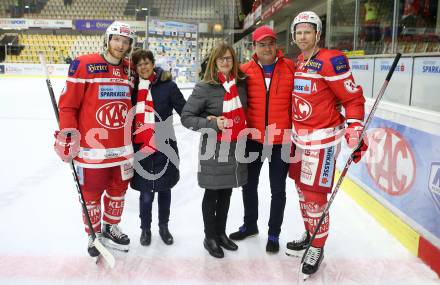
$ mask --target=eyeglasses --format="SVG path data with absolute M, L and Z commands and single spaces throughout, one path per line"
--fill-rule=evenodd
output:
M 219 62 L 221 63 L 224 62 L 231 62 L 233 61 L 233 57 L 231 56 L 226 56 L 224 57 L 220 57 L 216 59 L 218 63 Z

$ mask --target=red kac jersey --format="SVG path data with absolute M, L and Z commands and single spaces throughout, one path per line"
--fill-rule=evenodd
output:
M 60 129 L 69 128 L 78 129 L 81 135 L 80 147 L 80 153 L 75 159 L 76 165 L 88 168 L 100 168 L 120 165 L 132 158 L 133 152 L 131 137 L 131 123 L 127 119 L 131 107 L 131 96 L 134 84 L 134 77 L 128 78 L 128 61 L 123 61 L 118 65 L 113 65 L 107 62 L 100 53 L 77 57 L 71 64 L 69 68 L 67 81 L 59 101 Z
M 337 144 L 344 135 L 344 125 L 346 116 L 348 122 L 355 121 L 363 121 L 364 117 L 364 105 L 365 101 L 361 87 L 355 84 L 349 65 L 348 59 L 342 52 L 334 50 L 321 49 L 307 64 L 302 55 L 298 56 L 297 69 L 294 75 L 294 87 L 292 93 L 292 127 L 293 131 L 292 138 L 293 142 L 299 147 L 305 149 L 321 149 Z M 340 107 L 341 103 L 345 110 L 345 118 L 340 112 Z

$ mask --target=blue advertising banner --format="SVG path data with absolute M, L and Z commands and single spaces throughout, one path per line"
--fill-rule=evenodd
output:
M 114 22 L 111 20 L 75 20 L 75 29 L 81 31 L 87 31 L 85 30 L 94 31 L 105 31 L 109 25 Z
M 369 148 L 365 156 L 359 164 L 352 164 L 349 171 L 350 176 L 355 176 L 362 182 L 416 223 L 440 240 L 440 136 L 421 131 L 410 127 L 376 117 L 372 122 L 370 129 L 368 130 Z M 338 160 L 338 165 L 340 169 L 344 166 L 348 153 L 347 147 L 343 147 L 341 155 Z

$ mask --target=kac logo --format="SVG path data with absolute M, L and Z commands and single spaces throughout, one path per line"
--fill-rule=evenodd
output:
M 440 162 L 434 162 L 431 164 L 431 168 L 429 180 L 429 188 L 431 192 L 435 194 L 440 195 Z
M 292 109 L 293 119 L 296 121 L 303 121 L 310 117 L 312 113 L 312 108 L 311 104 L 302 98 L 297 96 L 293 95 L 292 102 Z
M 117 129 L 125 127 L 127 113 L 128 111 L 128 105 L 123 102 L 116 101 L 118 102 L 111 102 L 104 105 L 99 108 L 96 114 L 96 118 L 99 124 L 106 128 L 113 129 Z

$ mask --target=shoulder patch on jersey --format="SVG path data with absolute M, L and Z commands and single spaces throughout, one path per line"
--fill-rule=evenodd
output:
M 309 61 L 305 67 L 308 69 L 314 70 L 317 71 L 321 71 L 323 66 L 323 62 L 321 60 L 315 59 L 313 59 Z
M 341 55 L 339 56 L 338 56 L 330 58 L 330 61 L 336 74 L 340 74 L 349 71 L 349 65 L 348 61 L 346 57 L 342 55 Z
M 76 59 L 72 61 L 69 67 L 68 74 L 68 76 L 73 76 L 76 72 L 80 63 L 81 62 L 77 59 Z
M 91 74 L 100 73 L 105 73 L 109 71 L 108 64 L 106 63 L 91 63 L 93 64 L 88 64 L 86 65 L 87 73 Z

